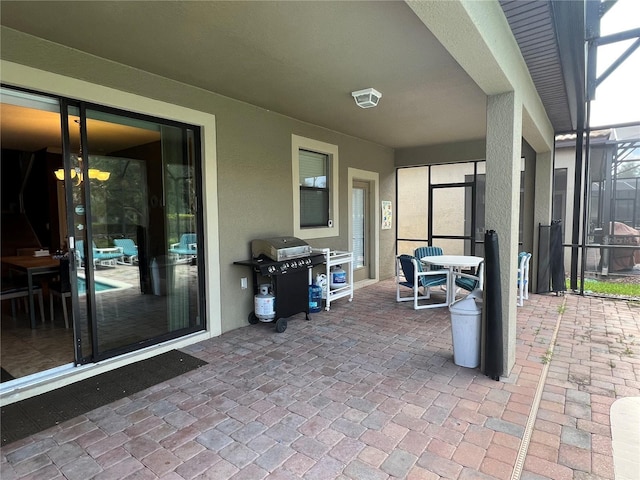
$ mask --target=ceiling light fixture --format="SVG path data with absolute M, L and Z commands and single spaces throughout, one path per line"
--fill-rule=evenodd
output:
M 83 161 L 82 154 L 82 143 L 79 146 L 79 155 L 72 154 L 71 157 L 73 163 L 78 165 L 69 169 L 69 177 L 73 180 L 75 180 L 75 185 L 78 186 L 83 182 L 83 170 L 82 165 Z M 88 178 L 98 180 L 102 182 L 107 181 L 110 177 L 110 172 L 92 168 L 88 168 Z M 60 181 L 65 181 L 65 172 L 63 168 L 54 171 L 55 177 Z M 76 119 L 74 121 L 80 128 L 80 121 Z
M 377 106 L 382 94 L 376 90 L 372 88 L 366 89 L 352 92 L 352 95 L 357 105 L 362 108 L 369 108 Z
M 72 180 L 75 179 L 76 185 L 80 185 L 83 181 L 82 164 L 82 158 L 78 157 L 77 161 L 79 164 L 79 166 L 70 169 L 69 173 Z M 98 169 L 90 168 L 88 170 L 88 175 L 89 179 L 95 179 L 101 181 L 107 181 L 110 177 L 110 172 L 104 171 Z M 57 179 L 61 181 L 65 180 L 65 173 L 64 169 L 58 169 L 54 171 L 54 173 Z

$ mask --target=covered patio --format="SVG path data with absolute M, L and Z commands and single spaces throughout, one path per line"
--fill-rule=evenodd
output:
M 478 370 L 459 367 L 453 363 L 450 321 L 447 309 L 416 311 L 406 304 L 396 303 L 394 281 L 384 281 L 357 291 L 353 303 L 340 299 L 330 311 L 315 314 L 309 323 L 300 315 L 292 318 L 286 333 L 276 334 L 269 323 L 243 327 L 186 348 L 186 352 L 209 363 L 205 366 L 27 438 L 3 445 L 0 463 L 3 478 L 186 478 L 317 479 L 340 478 L 376 479 L 497 478 L 559 479 L 614 478 L 614 448 L 638 448 L 638 444 L 615 444 L 630 440 L 614 428 L 612 439 L 610 408 L 616 400 L 640 395 L 640 364 L 637 359 L 640 321 L 637 303 L 610 299 L 533 294 L 517 312 L 516 363 L 508 378 L 493 382 Z M 638 468 L 627 453 L 627 468 Z M 615 470 L 619 476 L 625 467 L 621 462 Z

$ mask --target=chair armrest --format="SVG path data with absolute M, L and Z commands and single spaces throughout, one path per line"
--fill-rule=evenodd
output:
M 450 273 L 448 269 L 443 269 L 441 270 L 431 270 L 419 272 L 417 272 L 418 277 L 419 276 L 441 275 L 443 274 L 447 275 Z
M 170 248 L 173 249 L 175 249 L 180 245 L 179 241 L 178 243 L 174 243 L 170 244 Z
M 114 253 L 118 252 L 122 253 L 122 251 L 120 247 L 111 247 L 97 248 L 97 247 L 93 250 L 97 253 L 103 254 L 108 253 Z
M 483 275 L 475 275 L 466 273 L 459 271 L 455 271 L 455 269 L 453 273 L 454 277 L 468 278 L 470 279 L 478 282 L 478 288 L 482 290 L 483 290 L 483 288 L 484 280 Z

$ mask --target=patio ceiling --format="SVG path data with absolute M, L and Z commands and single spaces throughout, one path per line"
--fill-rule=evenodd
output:
M 486 132 L 486 96 L 404 2 L 176 2 L 54 2 L 2 1 L 0 21 L 4 26 L 72 48 L 226 96 L 304 121 L 394 148 L 436 144 L 483 138 Z M 563 49 L 560 41 L 556 42 L 553 11 L 549 2 L 501 2 L 522 50 L 555 131 L 568 131 L 577 115 L 572 109 L 572 92 L 565 82 L 571 72 L 562 68 Z M 358 109 L 350 93 L 369 86 L 383 93 L 379 106 L 373 109 Z M 531 59 L 544 45 L 551 52 L 542 63 Z M 565 2 L 575 6 L 583 2 Z

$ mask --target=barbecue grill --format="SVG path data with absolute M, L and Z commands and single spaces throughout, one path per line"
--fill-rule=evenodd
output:
M 280 333 L 285 331 L 287 327 L 287 318 L 295 314 L 305 312 L 305 318 L 309 321 L 309 270 L 315 266 L 324 262 L 324 255 L 312 253 L 312 249 L 305 241 L 295 237 L 288 237 L 284 236 L 252 240 L 251 245 L 252 259 L 234 262 L 234 264 L 252 267 L 252 271 L 254 295 L 259 293 L 260 278 L 269 278 L 273 294 L 275 298 L 275 318 L 267 321 L 275 321 L 276 331 Z M 256 324 L 260 321 L 253 310 L 248 317 L 249 324 Z

